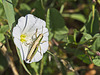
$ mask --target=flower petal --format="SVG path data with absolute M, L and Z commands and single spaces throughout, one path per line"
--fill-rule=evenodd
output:
M 15 45 L 19 48 L 21 55 L 23 61 L 24 55 L 23 54 L 23 50 L 20 40 L 16 38 L 14 38 L 14 41 Z
M 49 44 L 48 43 L 48 34 L 49 36 L 48 29 L 47 28 L 43 28 L 43 32 L 44 36 L 43 34 L 43 39 L 42 39 L 40 44 L 41 48 L 41 52 L 42 50 L 44 54 L 48 49 Z
M 38 18 L 30 14 L 29 14 L 25 16 L 26 20 L 25 25 L 23 32 L 23 34 L 28 33 L 26 32 L 30 32 L 31 29 L 36 29 L 34 28 L 34 24 L 35 25 Z M 33 31 L 34 30 L 32 30 L 32 31 Z
M 16 27 L 13 28 L 13 32 L 12 33 L 13 37 L 20 39 L 21 31 L 20 33 L 20 29 L 17 24 Z
M 43 20 L 39 18 L 38 17 L 36 24 L 33 26 L 37 29 L 38 27 L 38 29 L 42 29 L 43 26 L 43 29 L 46 25 L 46 22 Z
M 37 52 L 31 62 L 37 62 L 41 60 L 43 56 L 43 53 L 41 52 L 42 53 L 38 52 Z
M 21 32 L 21 34 L 25 26 L 26 18 L 24 17 L 22 17 L 18 19 L 18 24 L 17 24 L 20 29 Z
M 43 37 L 43 39 L 42 39 L 40 44 L 41 48 L 41 52 L 42 50 L 44 54 L 48 49 L 49 44 L 48 43 L 48 37 Z M 42 42 L 43 42 L 43 43 L 42 44 Z
M 46 25 L 45 21 L 39 18 L 36 18 L 35 25 L 34 23 L 33 28 L 31 25 L 31 28 L 27 31 L 30 32 L 34 32 L 35 30 L 35 33 L 37 28 L 39 30 L 42 29 L 43 26 L 43 29 Z
M 45 35 L 42 35 L 48 37 L 49 33 L 48 34 L 48 29 L 47 28 L 43 28 L 43 34 Z
M 24 56 L 23 60 L 26 60 L 27 55 L 29 51 L 29 49 L 27 48 L 29 48 L 27 44 L 27 46 L 24 44 L 22 44 L 23 52 L 23 56 Z

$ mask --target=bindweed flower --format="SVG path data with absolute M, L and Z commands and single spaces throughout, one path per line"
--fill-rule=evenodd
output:
M 13 28 L 13 32 L 12 33 L 14 38 L 14 42 L 17 47 L 19 48 L 22 59 L 23 61 L 24 59 L 26 63 L 28 63 L 37 62 L 41 60 L 43 56 L 43 52 L 44 53 L 47 51 L 48 47 L 48 35 L 49 35 L 47 27 L 46 29 L 46 25 L 45 21 L 44 21 L 41 19 L 34 16 L 30 14 L 29 14 L 24 17 L 19 18 L 18 21 L 17 25 Z M 27 57 L 29 52 L 31 49 L 33 45 L 33 44 L 36 40 L 40 34 L 44 34 L 43 35 L 42 39 L 37 43 L 40 43 L 36 46 L 35 50 L 36 48 L 38 49 L 34 56 L 33 57 L 31 61 L 26 60 Z

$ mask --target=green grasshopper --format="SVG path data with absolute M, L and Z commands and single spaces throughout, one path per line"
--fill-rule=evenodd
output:
M 27 56 L 26 60 L 28 61 L 29 59 L 29 63 L 30 62 L 38 50 L 38 47 L 43 37 L 44 33 L 43 33 L 39 34 L 38 38 L 37 36 L 37 35 L 35 35 L 37 38 L 35 41 L 34 43 L 33 41 L 33 44 Z M 36 34 L 37 34 L 37 30 L 36 29 Z M 41 49 L 40 48 L 40 50 L 41 50 Z

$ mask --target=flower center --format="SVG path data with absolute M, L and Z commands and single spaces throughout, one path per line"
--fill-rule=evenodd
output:
M 20 41 L 23 43 L 24 42 L 26 42 L 26 35 L 24 34 L 23 33 L 20 37 Z

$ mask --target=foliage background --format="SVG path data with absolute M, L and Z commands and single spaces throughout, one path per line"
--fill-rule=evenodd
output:
M 48 75 L 98 75 L 100 74 L 99 70 L 100 70 L 100 23 L 100 0 L 52 0 L 0 0 L 0 75 Z M 48 50 L 44 55 L 43 59 L 39 62 L 35 63 L 27 64 L 21 60 L 21 59 L 19 51 L 15 46 L 13 42 L 12 32 L 12 28 L 17 24 L 18 19 L 22 16 L 24 16 L 30 13 L 46 21 L 47 27 L 49 30 L 49 46 Z

